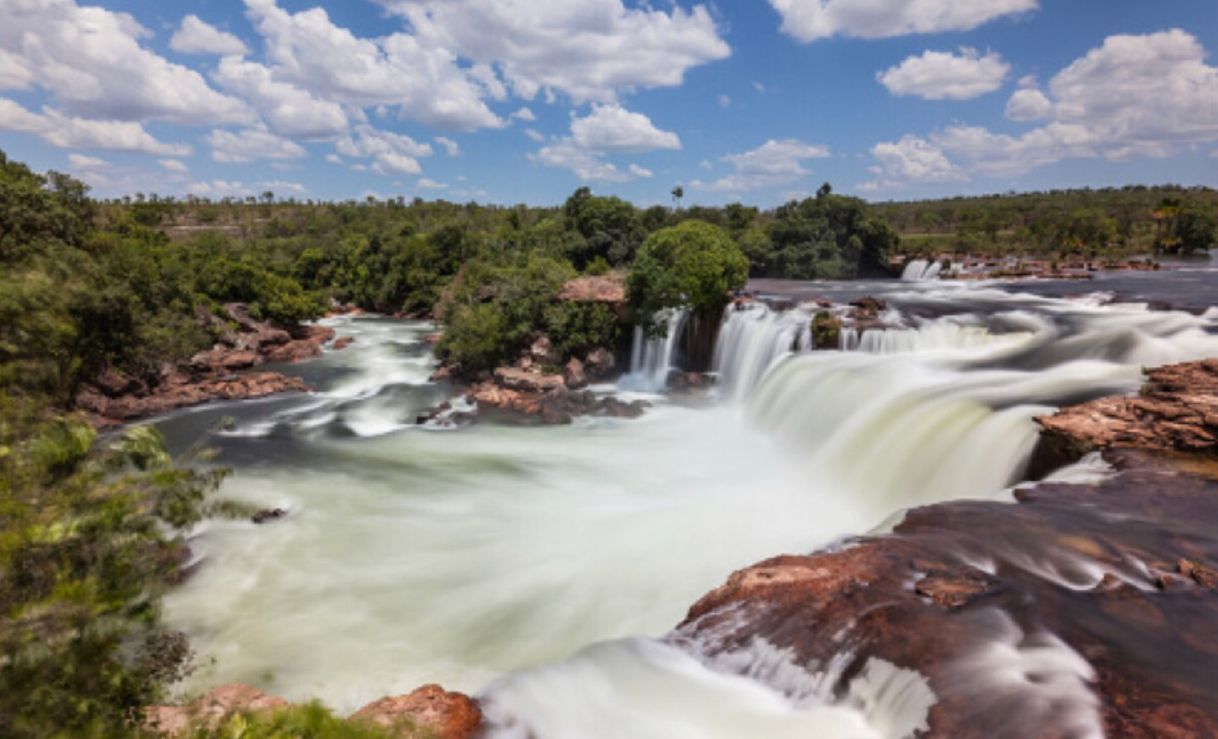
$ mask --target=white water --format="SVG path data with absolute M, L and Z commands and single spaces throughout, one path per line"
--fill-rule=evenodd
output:
M 1136 388 L 1142 365 L 1218 355 L 1215 319 L 988 291 L 947 289 L 918 292 L 921 304 L 956 307 L 956 315 L 926 321 L 898 315 L 902 328 L 872 339 L 866 332 L 848 352 L 812 352 L 806 335 L 811 309 L 779 313 L 760 308 L 728 314 L 716 352 L 719 401 L 703 408 L 669 404 L 662 399 L 639 420 L 582 419 L 574 427 L 546 428 L 476 425 L 446 434 L 411 424 L 415 414 L 445 394 L 425 380 L 433 364 L 421 341 L 427 325 L 338 320 L 340 334 L 358 333 L 354 347 L 319 361 L 321 393 L 284 407 L 255 405 L 223 444 L 239 465 L 223 494 L 291 512 L 285 520 L 261 528 L 246 522 L 211 522 L 192 543 L 204 566 L 166 602 L 167 615 L 213 663 L 202 665 L 191 688 L 239 680 L 295 700 L 318 697 L 343 710 L 432 681 L 467 691 L 483 691 L 502 736 L 674 737 L 739 736 L 758 726 L 764 736 L 897 737 L 916 727 L 920 710 L 892 697 L 915 693 L 863 684 L 845 700 L 774 691 L 735 675 L 754 672 L 760 655 L 707 665 L 646 636 L 661 636 L 682 619 L 689 605 L 739 567 L 784 552 L 806 552 L 880 524 L 905 507 L 960 497 L 999 497 L 1019 476 L 1036 431 L 1031 418 L 1066 399 Z M 665 343 L 642 342 L 631 375 L 661 390 L 675 355 L 674 315 Z
M 667 386 L 670 374 L 677 366 L 677 352 L 681 335 L 689 314 L 683 310 L 668 310 L 660 317 L 665 325 L 665 335 L 650 338 L 641 326 L 636 326 L 633 333 L 630 372 L 620 379 L 619 386 L 626 390 L 654 393 L 662 392 Z
M 943 269 L 943 263 L 937 260 L 931 261 L 921 259 L 914 259 L 905 268 L 902 275 L 902 280 L 915 282 L 920 281 L 938 280 Z

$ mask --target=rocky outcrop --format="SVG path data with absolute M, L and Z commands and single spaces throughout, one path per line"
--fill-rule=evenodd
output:
M 471 739 L 482 725 L 482 713 L 476 702 L 464 694 L 446 691 L 438 685 L 427 685 L 407 695 L 383 698 L 359 709 L 346 720 L 353 724 L 375 727 L 390 736 L 403 739 Z M 288 701 L 265 693 L 249 685 L 228 685 L 217 688 L 193 703 L 183 706 L 156 706 L 145 711 L 145 727 L 151 734 L 172 737 L 189 736 L 200 730 L 215 731 L 229 718 L 236 715 L 266 715 L 292 707 Z
M 405 726 L 417 727 L 436 739 L 466 739 L 473 736 L 482 723 L 482 713 L 476 702 L 464 694 L 446 691 L 434 683 L 418 689 L 408 695 L 384 698 L 362 708 L 350 717 L 351 722 L 370 724 L 382 729 L 391 729 Z
M 790 671 L 770 663 L 740 663 L 762 643 L 794 667 L 822 677 L 825 694 L 841 697 L 876 659 L 919 674 L 936 697 L 926 723 L 931 737 L 1111 736 L 1115 737 L 1218 736 L 1218 729 L 1218 537 L 1218 481 L 1177 472 L 1141 469 L 1124 472 L 1097 486 L 1048 484 L 1018 492 L 1019 505 L 984 502 L 948 503 L 910 511 L 891 535 L 851 540 L 818 555 L 779 557 L 738 572 L 692 607 L 687 620 L 672 637 L 705 657 L 770 680 L 776 689 L 791 689 Z
M 1147 381 L 1137 396 L 1104 398 L 1064 409 L 1052 415 L 1036 419 L 1043 429 L 1041 441 L 1034 456 L 1033 468 L 1036 475 L 1075 460 L 1092 451 L 1115 449 L 1137 449 L 1161 452 L 1182 452 L 1218 456 L 1218 358 L 1202 361 L 1168 366 L 1150 370 Z
M 601 303 L 616 307 L 625 305 L 627 300 L 625 280 L 625 275 L 618 273 L 612 273 L 600 276 L 584 276 L 573 279 L 567 282 L 560 293 L 559 300 L 580 303 Z
M 163 366 L 157 376 L 141 379 L 129 377 L 111 368 L 103 372 L 91 383 L 84 386 L 75 398 L 76 408 L 90 415 L 96 425 L 104 427 L 119 425 L 129 421 L 218 400 L 252 399 L 289 391 L 303 392 L 309 389 L 302 380 L 275 372 L 248 372 L 264 364 L 296 362 L 319 355 L 327 343 L 335 339 L 335 330 L 325 326 L 305 325 L 284 329 L 252 318 L 243 304 L 224 305 L 225 319 L 202 309 L 197 315 L 199 323 L 220 337 L 211 349 L 196 354 L 186 361 Z M 352 339 L 345 337 L 338 341 L 348 345 Z

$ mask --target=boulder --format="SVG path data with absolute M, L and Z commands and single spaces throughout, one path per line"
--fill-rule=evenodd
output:
M 588 381 L 587 376 L 583 362 L 573 357 L 565 366 L 563 375 L 566 386 L 572 389 L 582 389 L 588 385 Z
M 512 367 L 500 367 L 495 370 L 494 374 L 495 382 L 502 387 L 509 390 L 532 393 L 541 393 L 561 387 L 565 384 L 563 377 L 559 375 L 542 374 Z
M 422 687 L 407 695 L 383 698 L 362 708 L 350 717 L 351 721 L 368 724 L 383 729 L 405 729 L 403 735 L 412 736 L 411 730 L 421 729 L 437 739 L 469 739 L 475 735 L 482 723 L 482 713 L 476 702 L 467 695 L 447 691 L 435 684 Z
M 205 372 L 226 373 L 250 368 L 260 363 L 263 359 L 255 349 L 229 349 L 221 346 L 217 346 L 211 350 L 198 353 L 190 359 L 191 368 L 199 372 Z
M 606 275 L 596 276 L 584 276 L 573 279 L 567 282 L 560 293 L 559 300 L 580 303 L 602 303 L 616 306 L 626 304 L 626 296 L 625 275 L 617 273 L 611 273 Z
M 527 356 L 539 364 L 546 365 L 553 365 L 561 362 L 561 357 L 554 348 L 551 341 L 548 337 L 543 335 L 539 337 L 531 344 Z
M 600 347 L 588 353 L 583 362 L 587 377 L 591 380 L 602 380 L 610 378 L 614 373 L 616 366 L 616 360 L 612 351 L 604 347 Z
M 350 336 L 344 336 L 337 339 L 331 348 L 335 351 L 341 351 L 351 346 L 355 342 L 355 338 Z

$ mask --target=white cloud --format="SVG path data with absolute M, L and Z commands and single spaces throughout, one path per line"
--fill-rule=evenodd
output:
M 951 162 L 940 148 L 926 140 L 912 135 L 907 135 L 896 142 L 884 142 L 873 147 L 872 152 L 878 164 L 870 169 L 878 178 L 861 186 L 865 190 L 874 190 L 884 187 L 894 187 L 911 181 L 925 183 L 957 181 L 967 179 L 963 171 Z
M 1026 77 L 1020 80 L 1019 88 L 1008 101 L 1005 113 L 1007 118 L 1017 121 L 1030 121 L 1043 119 L 1049 117 L 1053 110 L 1053 103 L 1038 87 L 1034 77 Z
M 535 142 L 540 143 L 545 141 L 545 136 L 540 132 L 535 129 L 529 128 L 523 130 L 524 132 L 529 138 Z
M 181 161 L 173 159 L 162 159 L 158 162 L 165 170 L 176 173 L 183 174 L 188 173 L 188 167 Z
M 1036 81 L 1026 78 L 1008 104 L 1007 116 L 1016 120 L 1045 119 L 1047 123 L 1017 135 L 999 134 L 978 126 L 955 125 L 920 140 L 953 162 L 961 173 L 1010 178 L 1065 159 L 1103 157 L 1111 160 L 1170 156 L 1188 148 L 1218 142 L 1218 69 L 1205 63 L 1206 52 L 1196 38 L 1180 29 L 1145 35 L 1108 37 L 1104 43 L 1067 67 L 1049 81 L 1047 94 L 1034 85 Z M 904 171 L 881 162 L 879 168 L 888 186 L 926 179 L 915 169 Z M 930 168 L 930 175 L 942 170 Z
M 444 149 L 448 156 L 453 157 L 457 157 L 462 153 L 457 142 L 447 137 L 439 136 L 434 138 L 435 142 Z
M 416 184 L 416 189 L 421 190 L 442 190 L 447 189 L 447 185 L 425 177 L 418 180 Z
M 108 167 L 109 163 L 103 159 L 74 153 L 69 155 L 69 163 L 71 168 L 76 169 L 98 169 Z
M 510 118 L 520 120 L 526 122 L 532 122 L 536 121 L 536 116 L 530 108 L 526 107 L 521 107 L 509 116 Z
M 717 99 L 718 104 L 720 108 L 726 109 L 730 107 L 732 103 L 731 97 L 726 94 L 720 94 Z
M 713 182 L 701 186 L 714 191 L 737 193 L 789 184 L 811 173 L 803 164 L 807 160 L 829 157 L 830 153 L 826 147 L 808 144 L 794 139 L 771 140 L 757 148 L 743 153 L 723 156 L 722 160 L 732 166 L 734 172 Z
M 681 149 L 681 143 L 677 134 L 658 129 L 646 115 L 628 110 L 615 103 L 603 104 L 595 103 L 587 116 L 572 118 L 570 134 L 544 147 L 530 158 L 547 166 L 571 169 L 581 180 L 594 181 L 622 182 L 637 178 L 653 176 L 650 171 L 633 164 L 624 170 L 605 159 L 610 155 Z M 540 141 L 540 133 L 530 137 Z
M 320 99 L 301 87 L 275 79 L 271 69 L 261 64 L 234 57 L 227 57 L 221 60 L 214 75 L 215 81 L 226 89 L 243 97 L 261 112 L 267 122 L 275 131 L 288 136 L 310 139 L 330 138 L 347 131 L 348 119 L 341 105 L 332 101 Z
M 903 96 L 915 96 L 930 100 L 968 100 L 1000 89 L 1011 67 L 994 51 L 983 56 L 975 49 L 965 47 L 960 49 L 960 54 L 929 50 L 918 56 L 910 56 L 900 64 L 877 74 L 877 80 L 892 93 Z
M 254 194 L 254 189 L 238 181 L 229 181 L 218 179 L 207 182 L 200 182 L 190 185 L 188 192 L 200 197 L 213 197 L 217 198 L 234 197 L 241 197 Z
M 141 124 L 129 121 L 92 120 L 67 116 L 52 108 L 44 108 L 41 114 L 31 112 L 10 99 L 0 98 L 0 129 L 36 134 L 52 145 L 65 149 L 104 150 L 135 152 L 166 156 L 185 156 L 191 154 L 190 146 L 162 143 L 146 131 Z
M 620 0 L 545 0 L 496 0 L 378 0 L 382 5 L 406 17 L 421 42 L 429 48 L 448 49 L 471 60 L 496 67 L 517 95 L 530 100 L 541 90 L 559 90 L 578 102 L 615 100 L 619 92 L 643 88 L 680 86 L 688 69 L 730 56 L 730 48 L 720 37 L 712 14 L 701 4 L 687 10 L 675 5 L 667 12 L 649 6 L 628 7 Z
M 594 104 L 590 113 L 586 116 L 574 119 L 571 125 L 572 138 L 577 145 L 583 148 L 600 152 L 636 153 L 661 149 L 676 150 L 682 148 L 678 134 L 658 129 L 645 114 L 629 111 L 617 104 Z
M 355 135 L 345 137 L 339 140 L 336 146 L 339 154 L 353 158 L 373 159 L 372 170 L 382 174 L 418 174 L 422 170 L 417 158 L 431 156 L 433 152 L 429 144 L 422 144 L 407 136 L 377 129 L 369 125 L 362 125 L 356 128 Z
M 249 17 L 266 41 L 266 58 L 276 81 L 290 83 L 321 99 L 357 107 L 396 106 L 401 115 L 441 129 L 466 130 L 504 126 L 504 122 L 489 109 L 481 98 L 487 91 L 484 80 L 480 82 L 457 64 L 457 57 L 444 46 L 423 43 L 414 35 L 399 33 L 375 39 L 357 37 L 349 30 L 333 24 L 325 10 L 319 7 L 293 14 L 279 8 L 274 0 L 245 0 Z
M 1038 0 L 769 0 L 782 18 L 782 31 L 802 42 L 838 36 L 875 39 L 912 34 L 971 30 L 1000 17 L 1032 11 L 1038 8 Z
M 213 130 L 206 140 L 212 148 L 212 157 L 215 161 L 225 163 L 246 163 L 261 159 L 276 160 L 298 159 L 307 156 L 307 152 L 301 146 L 290 140 L 276 135 L 264 129 L 247 129 L 237 133 L 224 130 Z
M 71 0 L 8 0 L 4 4 L 0 35 L 0 47 L 7 52 L 2 61 L 6 71 L 0 78 L 23 87 L 37 86 L 50 92 L 59 108 L 71 115 L 94 119 L 137 121 L 153 119 L 193 125 L 252 123 L 252 113 L 241 101 L 214 91 L 197 71 L 172 63 L 141 46 L 141 40 L 151 34 L 128 14 L 113 12 L 97 7 L 81 7 Z
M 170 48 L 180 53 L 187 54 L 241 55 L 248 53 L 248 48 L 239 38 L 230 33 L 220 30 L 192 14 L 184 17 L 179 28 L 170 40 Z

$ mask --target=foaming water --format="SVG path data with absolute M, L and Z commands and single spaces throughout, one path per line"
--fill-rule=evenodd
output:
M 962 497 L 1000 498 L 1021 476 L 1037 432 L 1032 418 L 1064 402 L 1137 388 L 1143 364 L 1218 356 L 1215 318 L 1008 293 L 994 288 L 913 291 L 889 317 L 890 331 L 861 331 L 839 351 L 813 351 L 809 328 L 813 308 L 777 312 L 761 306 L 727 313 L 716 348 L 717 402 L 694 408 L 657 397 L 641 420 L 581 419 L 571 427 L 530 427 L 480 423 L 445 434 L 413 421 L 420 411 L 452 396 L 452 389 L 427 381 L 435 364 L 425 342 L 428 324 L 339 319 L 338 331 L 357 338 L 352 348 L 299 368 L 320 391 L 310 396 L 177 415 L 164 424 L 171 437 L 197 437 L 207 419 L 233 413 L 237 427 L 210 438 L 237 472 L 224 483 L 223 495 L 290 512 L 285 519 L 263 527 L 242 521 L 210 521 L 191 542 L 203 566 L 165 602 L 169 621 L 186 630 L 205 661 L 188 688 L 244 681 L 295 700 L 317 697 L 342 710 L 429 682 L 484 693 L 497 736 L 742 736 L 788 736 L 897 737 L 914 732 L 932 698 L 896 666 L 875 664 L 849 696 L 822 696 L 811 688 L 774 691 L 741 677 L 772 663 L 761 650 L 733 660 L 694 659 L 688 649 L 641 637 L 665 634 L 696 599 L 738 568 L 783 552 L 802 553 L 874 527 L 907 507 Z M 681 315 L 673 314 L 664 341 L 640 338 L 627 387 L 658 392 L 675 363 Z M 1045 571 L 1047 575 L 1084 586 L 1092 575 Z M 797 679 L 821 668 L 778 663 Z
M 621 378 L 619 385 L 622 389 L 654 393 L 663 391 L 667 387 L 669 376 L 677 366 L 677 351 L 681 334 L 689 314 L 683 310 L 668 310 L 661 317 L 666 332 L 661 336 L 648 336 L 641 326 L 635 326 L 633 335 L 630 372 Z

